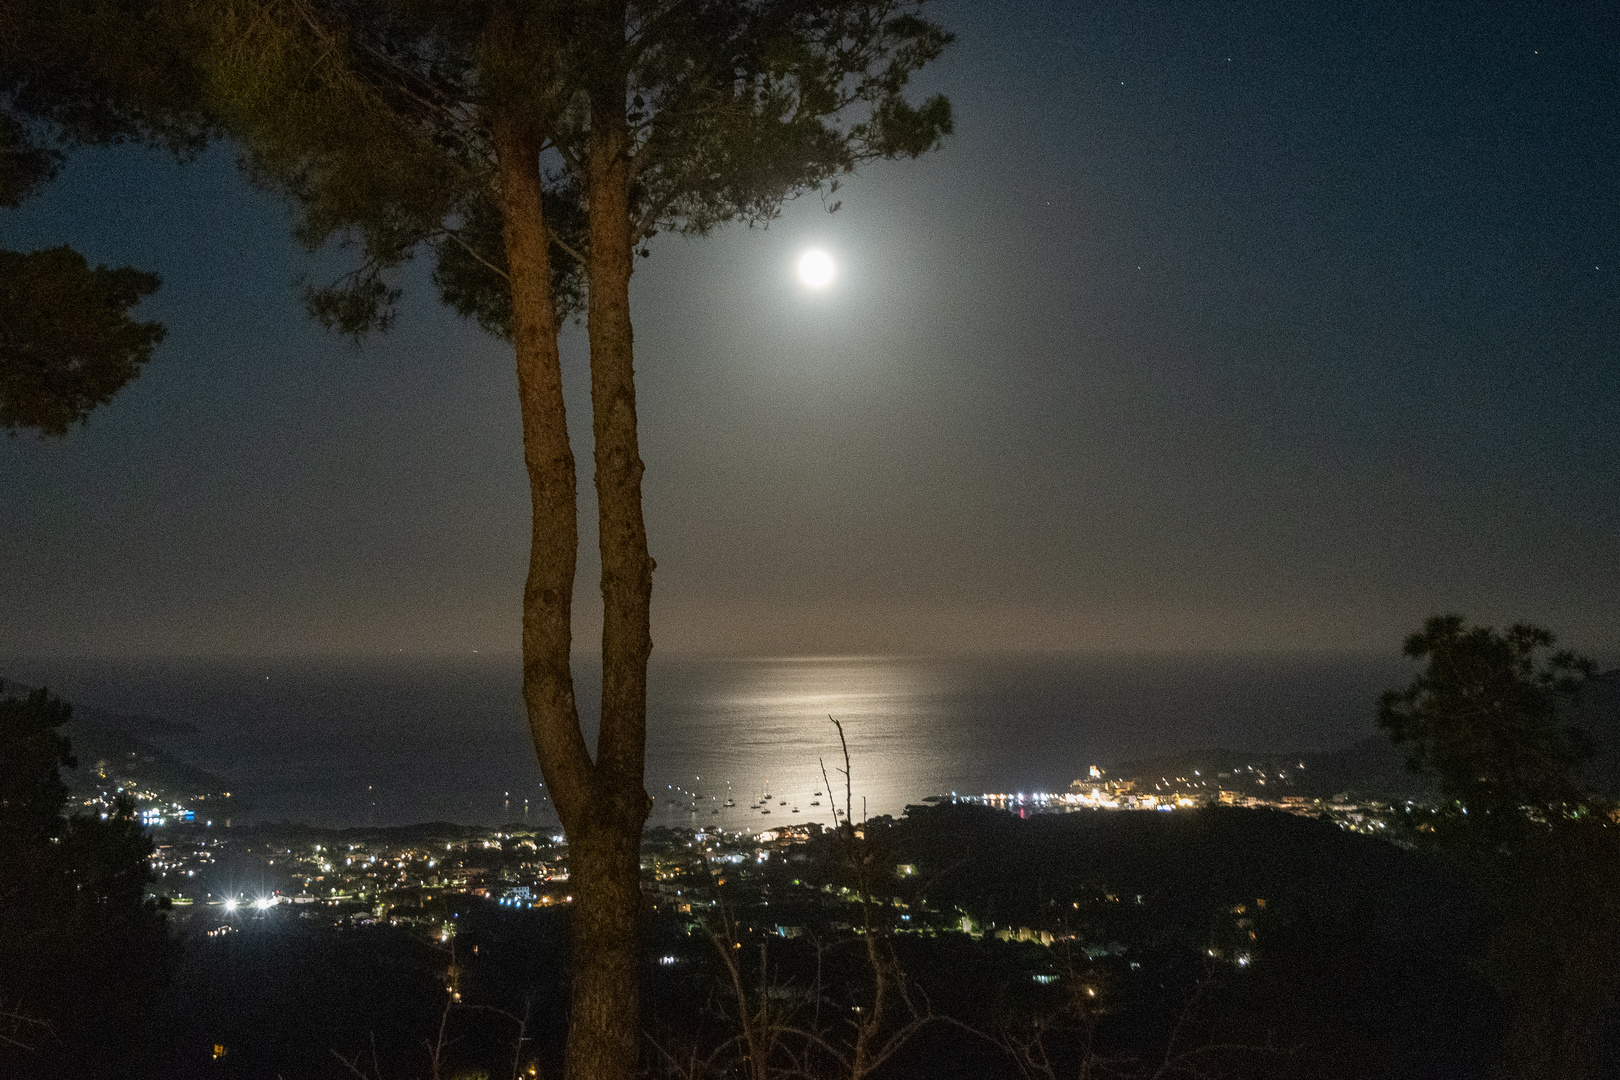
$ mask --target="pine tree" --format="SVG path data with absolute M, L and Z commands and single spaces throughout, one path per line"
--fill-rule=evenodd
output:
M 331 328 L 357 336 L 388 325 L 400 296 L 389 272 L 418 252 L 430 251 L 442 300 L 514 344 L 534 525 L 523 609 L 523 688 L 536 753 L 568 839 L 575 894 L 572 1007 L 566 1075 L 577 1080 L 632 1076 L 639 1055 L 640 834 L 651 804 L 643 786 L 652 569 L 642 508 L 629 290 L 634 260 L 658 233 L 703 234 L 727 222 L 767 223 L 797 193 L 836 190 L 838 179 L 867 160 L 921 155 L 950 132 L 950 106 L 941 96 L 913 106 L 904 95 L 910 76 L 941 53 L 950 38 L 909 0 L 667 0 L 651 3 L 490 0 L 195 0 L 192 23 L 212 33 L 208 69 L 213 101 L 259 182 L 294 199 L 305 244 L 356 241 L 362 256 L 351 276 L 308 295 L 311 311 Z M 571 671 L 572 603 L 578 541 L 575 464 L 568 438 L 557 339 L 561 321 L 582 309 L 587 323 L 604 608 L 602 709 L 594 759 L 581 731 Z
M 1593 752 L 1590 736 L 1570 721 L 1570 709 L 1589 685 L 1593 662 L 1557 646 L 1550 631 L 1521 623 L 1505 630 L 1467 626 L 1459 616 L 1436 616 L 1405 642 L 1405 653 L 1425 666 L 1408 687 L 1387 692 L 1380 703 L 1379 722 L 1417 770 L 1434 776 L 1443 799 L 1434 813 L 1416 813 L 1413 838 L 1442 855 L 1472 881 L 1489 929 L 1483 967 L 1510 1010 L 1500 1072 L 1504 1080 L 1593 1080 L 1601 1064 L 1605 1023 L 1620 996 L 1620 814 L 1583 771 Z

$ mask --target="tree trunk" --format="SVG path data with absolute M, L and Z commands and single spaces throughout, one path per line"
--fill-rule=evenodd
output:
M 625 116 L 624 3 L 611 0 L 592 7 L 587 26 L 597 57 L 584 191 L 588 213 L 588 323 L 604 616 L 602 647 L 603 685 L 601 720 L 594 764 L 580 732 L 570 670 L 571 602 L 577 552 L 577 513 L 574 463 L 568 444 L 539 161 L 540 137 L 516 118 L 493 124 L 511 286 L 526 458 L 533 502 L 533 539 L 523 615 L 524 692 L 537 754 L 568 840 L 572 889 L 572 996 L 565 1062 L 566 1080 L 633 1080 L 639 1072 L 641 934 L 643 914 L 639 861 L 641 832 L 651 805 L 644 788 L 647 659 L 650 653 L 651 562 L 642 512 L 629 298 L 632 252 L 630 138 Z
M 513 325 L 525 458 L 532 499 L 531 553 L 522 613 L 523 689 L 534 744 L 544 777 L 567 828 L 569 809 L 589 804 L 590 760 L 579 725 L 571 673 L 571 607 L 578 547 L 576 473 L 567 429 L 557 337 L 558 321 L 553 300 L 548 238 L 542 203 L 538 140 L 512 123 L 495 125 L 501 205 L 513 307 Z
M 602 727 L 597 764 L 593 766 L 580 729 L 571 675 L 571 604 L 578 546 L 575 465 L 568 440 L 539 162 L 540 139 L 517 122 L 494 124 L 510 286 L 526 460 L 533 507 L 531 556 L 523 609 L 523 689 L 536 753 L 567 836 L 574 896 L 572 964 L 574 983 L 565 1075 L 578 1080 L 627 1080 L 635 1075 L 639 1037 L 639 955 L 640 935 L 639 840 L 646 809 L 639 741 L 629 764 L 616 748 L 624 743 L 622 712 L 609 707 L 623 700 L 624 679 L 606 675 Z M 634 733 L 644 730 L 644 675 L 641 708 L 632 715 Z M 614 653 L 604 645 L 604 672 L 615 672 Z M 632 413 L 629 444 L 635 448 Z M 638 653 L 644 673 L 646 648 Z
M 570 832 L 570 873 L 576 884 L 572 939 L 573 995 L 565 1069 L 566 1080 L 631 1080 L 639 1073 L 641 941 L 644 903 L 640 888 L 639 855 L 642 830 L 651 805 L 644 786 L 647 662 L 651 650 L 650 619 L 652 568 L 641 504 L 642 463 L 638 445 L 629 296 L 632 250 L 630 151 L 622 61 L 626 14 L 622 0 L 610 0 L 593 8 L 590 32 L 598 51 L 585 182 L 588 219 L 587 310 L 604 618 L 602 644 L 603 685 L 601 717 L 591 796 L 576 833 Z

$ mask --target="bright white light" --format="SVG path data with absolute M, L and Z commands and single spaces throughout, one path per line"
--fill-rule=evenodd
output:
M 835 273 L 835 267 L 832 259 L 826 252 L 816 249 L 807 252 L 801 256 L 798 265 L 798 273 L 803 282 L 813 288 L 822 288 L 831 283 Z
M 227 899 L 224 906 L 227 912 L 234 912 L 237 908 L 237 901 L 234 899 Z
M 273 901 L 269 898 L 259 898 L 254 905 L 260 911 L 268 910 L 272 905 Z

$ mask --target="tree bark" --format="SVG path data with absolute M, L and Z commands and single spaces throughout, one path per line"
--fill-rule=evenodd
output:
M 594 763 L 580 731 L 570 669 L 571 603 L 578 544 L 575 469 L 567 434 L 539 159 L 542 140 L 518 118 L 493 124 L 510 280 L 526 457 L 533 504 L 533 538 L 523 617 L 524 691 L 536 752 L 568 840 L 574 903 L 571 922 L 572 995 L 565 1061 L 566 1080 L 632 1080 L 639 1073 L 641 932 L 644 912 L 639 863 L 641 832 L 651 805 L 644 788 L 647 662 L 649 655 L 652 570 L 642 509 L 629 296 L 632 256 L 630 134 L 625 115 L 624 3 L 611 0 L 591 7 L 585 28 L 596 60 L 592 83 L 592 119 L 583 184 L 588 216 L 587 307 L 604 615 L 602 711 Z
M 571 809 L 589 804 L 591 765 L 579 723 L 571 673 L 571 609 L 578 548 L 576 470 L 568 436 L 558 345 L 558 319 L 552 297 L 552 277 L 539 167 L 539 140 L 518 125 L 497 123 L 494 140 L 513 310 L 513 329 L 525 458 L 532 500 L 531 552 L 522 613 L 523 691 L 536 753 L 553 800 L 567 827 Z
M 578 546 L 575 464 L 568 441 L 539 162 L 540 140 L 517 123 L 497 123 L 494 130 L 510 284 L 525 453 L 533 508 L 531 555 L 523 608 L 523 690 L 537 757 L 568 839 L 575 904 L 572 915 L 572 964 L 574 984 L 564 1072 L 576 1080 L 628 1080 L 635 1075 L 639 1040 L 639 956 L 640 934 L 639 840 L 646 809 L 639 752 L 626 759 L 623 707 L 625 679 L 608 675 L 597 764 L 593 765 L 580 728 L 571 675 L 571 605 Z M 618 653 L 604 648 L 604 672 L 619 672 Z M 615 494 L 611 505 L 622 514 L 623 495 Z M 622 439 L 622 425 L 613 425 L 609 436 Z M 631 729 L 642 730 L 645 723 L 632 719 Z
M 630 137 L 624 114 L 624 81 L 622 76 L 601 102 L 593 104 L 587 184 L 589 241 L 587 306 L 604 614 L 603 638 L 604 688 L 597 766 L 628 802 L 620 809 L 634 817 L 638 832 L 649 804 L 643 789 L 647 661 L 651 651 L 650 618 L 653 561 L 650 557 L 641 501 L 644 466 L 639 454 L 629 294 L 634 239 L 631 220 Z
M 640 1034 L 640 951 L 644 909 L 639 870 L 640 837 L 651 804 L 644 787 L 647 663 L 651 648 L 650 617 L 652 570 L 641 503 L 642 462 L 639 456 L 629 296 L 632 257 L 630 147 L 622 55 L 625 29 L 625 5 L 611 1 L 595 7 L 590 32 L 597 50 L 585 184 L 588 219 L 587 310 L 604 620 L 602 642 L 603 686 L 593 799 L 578 841 L 570 836 L 570 871 L 577 879 L 573 942 L 574 994 L 565 1073 L 569 1080 L 630 1080 L 638 1074 Z

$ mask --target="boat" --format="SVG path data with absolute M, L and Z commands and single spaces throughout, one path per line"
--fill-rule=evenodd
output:
M 763 814 L 769 814 L 772 812 L 768 809 L 765 809 L 760 812 Z
M 783 800 L 778 803 L 783 806 L 787 805 L 787 801 Z
M 820 800 L 815 800 L 810 803 L 811 806 L 821 806 Z
M 735 807 L 735 799 L 729 798 L 722 804 L 726 807 Z
M 794 807 L 791 812 L 796 814 L 800 812 L 799 808 L 795 807 Z

